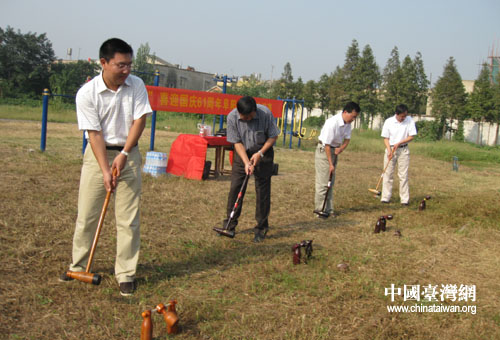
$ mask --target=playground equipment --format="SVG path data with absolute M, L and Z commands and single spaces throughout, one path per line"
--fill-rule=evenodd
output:
M 225 94 L 227 93 L 227 84 L 229 83 L 238 82 L 238 77 L 229 77 L 226 75 L 220 75 L 216 74 L 214 75 L 214 79 L 217 83 L 219 82 L 223 82 L 222 93 Z M 219 122 L 219 130 L 223 128 L 224 122 L 224 115 L 220 115 L 218 116 Z M 212 131 L 216 131 L 215 127 L 217 118 L 217 115 L 214 115 L 213 120 Z M 206 123 L 205 122 L 205 115 L 203 115 L 202 118 L 202 124 Z
M 298 142 L 297 146 L 300 147 L 302 139 L 311 139 L 315 137 L 317 133 L 317 129 L 311 129 L 309 137 L 306 137 L 306 128 L 302 126 L 303 122 L 304 100 L 298 100 L 294 98 L 292 99 L 281 99 L 284 103 L 281 118 L 277 118 L 277 125 L 280 130 L 279 137 L 283 136 L 283 146 L 286 146 L 287 135 L 289 135 L 289 148 L 292 149 L 292 137 L 298 137 Z

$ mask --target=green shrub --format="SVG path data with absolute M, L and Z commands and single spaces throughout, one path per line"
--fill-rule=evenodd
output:
M 416 140 L 427 141 L 436 141 L 441 139 L 442 125 L 439 121 L 418 121 L 416 123 L 417 133 Z
M 453 140 L 461 142 L 463 142 L 465 141 L 464 132 L 464 123 L 461 119 L 458 124 L 458 126 L 453 136 Z
M 42 105 L 42 99 L 41 95 L 39 99 L 34 99 L 30 97 L 26 96 L 25 97 L 19 98 L 1 98 L 0 96 L 0 105 L 9 105 L 22 106 L 33 107 L 37 107 Z
M 317 116 L 306 118 L 303 122 L 303 126 L 314 127 L 318 127 L 320 128 L 324 125 L 325 121 L 325 117 L 326 116 L 322 115 L 318 117 L 315 117 Z

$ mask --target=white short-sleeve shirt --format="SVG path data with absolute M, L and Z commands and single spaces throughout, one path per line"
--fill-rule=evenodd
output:
M 381 136 L 384 138 L 389 138 L 389 143 L 391 146 L 405 139 L 409 136 L 413 136 L 417 135 L 416 125 L 411 117 L 407 116 L 400 124 L 397 120 L 395 115 L 385 120 L 382 130 Z
M 325 123 L 318 138 L 324 145 L 328 144 L 332 147 L 339 147 L 343 143 L 344 139 L 351 139 L 351 124 L 345 123 L 342 117 L 342 113 L 338 113 L 332 117 L 328 118 Z
M 102 131 L 104 140 L 107 146 L 121 146 L 125 145 L 128 134 L 134 120 L 141 118 L 144 114 L 150 114 L 152 110 L 150 105 L 146 88 L 142 80 L 134 75 L 129 75 L 123 84 L 115 91 L 108 88 L 105 84 L 101 74 L 82 86 L 78 92 L 76 98 L 76 103 L 78 126 L 80 130 L 85 130 L 86 139 L 88 136 L 87 130 Z

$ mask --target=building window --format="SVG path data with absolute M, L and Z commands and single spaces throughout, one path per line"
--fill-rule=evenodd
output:
M 180 81 L 179 88 L 186 88 L 187 84 L 187 78 L 183 77 L 180 77 Z

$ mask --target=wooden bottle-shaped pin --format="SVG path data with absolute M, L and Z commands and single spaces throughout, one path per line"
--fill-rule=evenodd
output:
M 306 255 L 307 259 L 311 258 L 312 256 L 312 250 L 313 252 L 312 244 L 313 240 L 306 240 L 308 241 L 303 241 L 305 248 Z
M 419 211 L 422 211 L 426 209 L 426 200 L 432 199 L 431 198 L 431 196 L 426 196 L 421 202 L 419 205 Z
M 293 264 L 295 265 L 300 264 L 301 256 L 301 252 L 300 248 L 301 248 L 300 244 L 296 244 L 292 247 L 293 255 Z
M 386 215 L 382 216 L 384 218 L 384 222 L 382 227 L 381 228 L 381 229 L 384 233 L 386 230 L 386 221 L 388 220 L 392 220 L 393 216 L 391 215 Z
M 386 232 L 386 220 L 390 220 L 394 217 L 391 215 L 383 215 L 377 220 L 375 228 L 374 233 L 380 233 L 380 231 Z
M 178 302 L 175 300 L 171 300 L 168 305 L 168 309 L 165 309 L 165 307 L 161 302 L 156 308 L 157 312 L 161 314 L 163 314 L 166 324 L 167 328 L 167 333 L 170 334 L 176 334 L 178 331 L 178 323 L 179 319 L 176 312 L 175 305 Z
M 385 231 L 386 229 L 386 221 L 383 215 L 377 220 L 375 228 L 374 233 L 380 233 L 380 231 Z
M 153 330 L 153 326 L 151 318 L 151 310 L 147 310 L 142 313 L 143 320 L 141 328 L 141 340 L 151 340 L 152 338 Z

